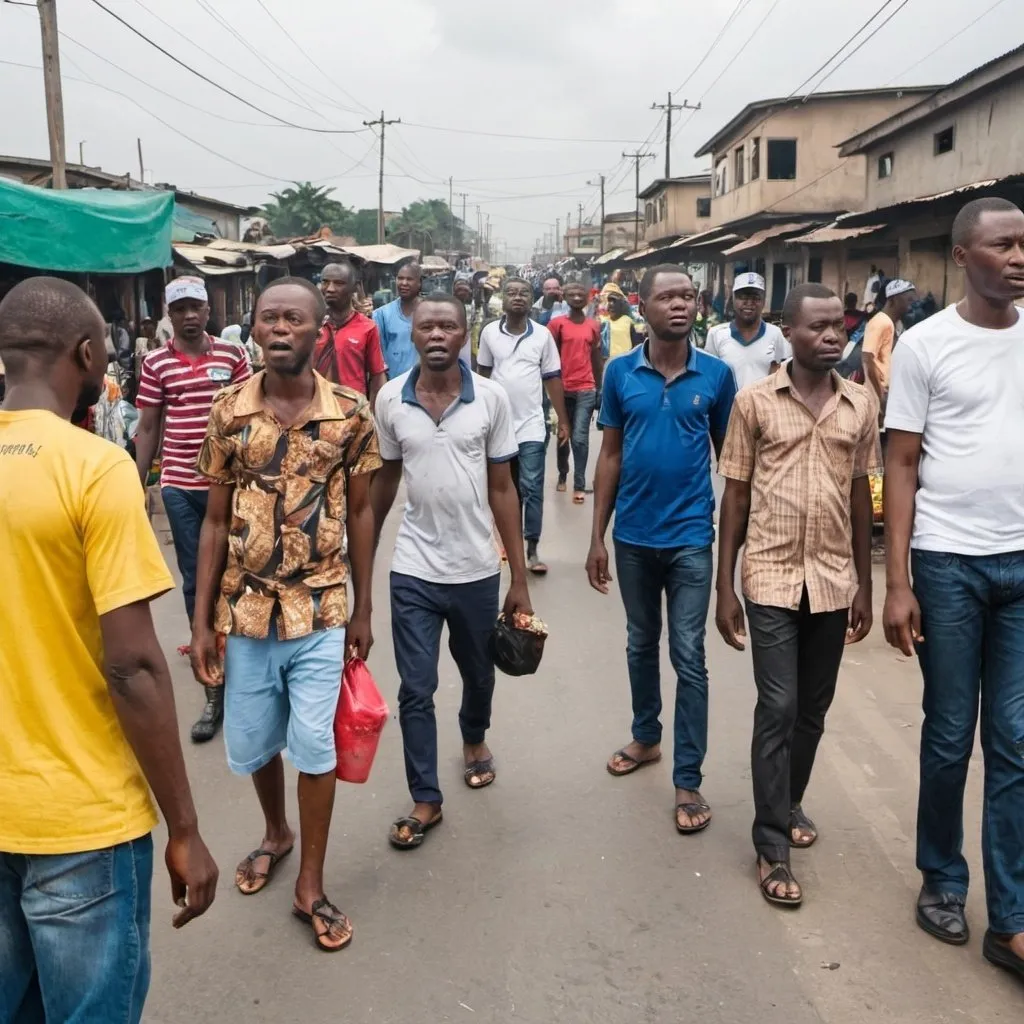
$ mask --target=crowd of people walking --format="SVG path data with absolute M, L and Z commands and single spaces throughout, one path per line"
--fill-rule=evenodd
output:
M 705 627 L 715 595 L 714 622 L 726 645 L 751 651 L 757 700 L 751 732 L 755 880 L 765 901 L 792 910 L 806 898 L 790 854 L 817 841 L 828 815 L 803 807 L 845 649 L 873 628 L 871 475 L 881 470 L 880 409 L 887 437 L 885 639 L 921 664 L 925 692 L 916 862 L 923 879 L 915 914 L 922 929 L 948 944 L 968 943 L 962 801 L 979 709 L 985 768 L 983 852 L 989 924 L 982 946 L 986 959 L 1024 980 L 1024 470 L 1013 440 L 1024 408 L 1024 212 L 1002 199 L 967 204 L 953 227 L 953 258 L 964 273 L 965 299 L 901 334 L 899 320 L 912 284 L 891 280 L 865 355 L 866 386 L 836 373 L 848 346 L 848 303 L 820 284 L 797 285 L 786 298 L 780 328 L 764 321 L 765 281 L 747 272 L 733 282 L 733 320 L 709 328 L 704 349 L 695 344 L 700 287 L 677 265 L 651 267 L 638 287 L 643 330 L 611 289 L 607 324 L 590 317 L 584 285 L 547 278 L 537 301 L 530 281 L 509 275 L 500 283 L 500 316 L 482 325 L 474 352 L 467 289 L 423 295 L 417 266 L 400 270 L 396 299 L 368 317 L 354 307 L 356 273 L 350 265 L 325 266 L 319 287 L 299 277 L 274 280 L 261 291 L 251 321 L 263 368 L 254 373 L 243 349 L 207 334 L 209 305 L 201 279 L 177 278 L 166 286 L 172 337 L 142 359 L 136 458 L 68 422 L 100 397 L 107 363 L 102 316 L 82 291 L 62 280 L 36 276 L 16 286 L 0 304 L 0 352 L 7 374 L 0 420 L 0 562 L 7 598 L 0 624 L 0 705 L 7 709 L 0 745 L 0 1021 L 140 1019 L 148 984 L 155 800 L 169 828 L 165 858 L 181 927 L 213 904 L 219 872 L 201 837 L 178 734 L 168 663 L 156 640 L 150 602 L 174 587 L 145 511 L 142 488 L 159 449 L 162 490 L 191 627 L 190 659 L 207 698 L 192 739 L 207 741 L 222 723 L 228 767 L 252 778 L 264 832 L 233 873 L 240 893 L 259 894 L 297 842 L 300 854 L 292 908 L 323 952 L 349 945 L 355 927 L 325 888 L 324 871 L 336 785 L 333 722 L 345 659 L 368 657 L 374 643 L 371 592 L 375 562 L 388 570 L 400 724 L 410 805 L 381 835 L 396 849 L 415 851 L 444 820 L 434 700 L 443 627 L 463 685 L 459 719 L 466 787 L 479 791 L 496 781 L 499 764 L 487 742 L 496 672 L 487 641 L 500 614 L 514 623 L 534 616 L 529 581 L 550 571 L 540 553 L 551 408 L 559 489 L 585 505 L 592 414 L 600 426 L 586 579 L 603 596 L 615 581 L 626 615 L 626 667 L 633 714 L 628 742 L 608 757 L 605 770 L 618 779 L 662 761 L 661 635 L 665 627 L 676 684 L 672 721 L 675 830 L 690 837 L 713 825 L 714 800 L 702 790 L 709 732 Z M 286 815 L 284 751 L 298 770 L 298 831 Z M 393 551 L 378 546 L 401 485 L 406 495 Z M 715 554 L 714 464 L 726 481 Z M 502 597 L 502 551 L 510 576 Z

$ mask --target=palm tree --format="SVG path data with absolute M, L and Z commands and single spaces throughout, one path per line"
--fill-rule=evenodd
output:
M 347 223 L 353 212 L 331 196 L 335 189 L 315 186 L 310 182 L 297 182 L 280 192 L 271 193 L 272 201 L 265 204 L 263 210 L 272 231 L 278 239 L 313 234 L 326 225 L 338 234 L 344 234 Z

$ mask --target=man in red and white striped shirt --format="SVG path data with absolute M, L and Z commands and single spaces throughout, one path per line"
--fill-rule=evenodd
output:
M 162 497 L 172 534 L 187 613 L 191 625 L 194 609 L 199 535 L 206 508 L 209 483 L 196 471 L 196 462 L 207 428 L 214 397 L 223 387 L 246 380 L 252 372 L 242 346 L 211 337 L 205 332 L 210 313 L 205 283 L 198 277 L 178 277 L 166 286 L 165 299 L 174 334 L 166 345 L 147 354 L 143 361 L 136 403 L 141 413 L 136 438 L 136 461 L 144 486 L 159 445 L 161 460 L 160 484 Z M 192 742 L 205 742 L 214 737 L 223 718 L 223 688 L 208 686 L 206 706 L 191 732 Z

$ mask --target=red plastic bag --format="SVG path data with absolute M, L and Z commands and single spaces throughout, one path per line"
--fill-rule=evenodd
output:
M 362 784 L 368 779 L 381 733 L 389 715 L 389 710 L 365 662 L 358 658 L 352 658 L 345 664 L 339 699 L 334 722 L 334 733 L 337 760 L 336 775 L 338 780 Z

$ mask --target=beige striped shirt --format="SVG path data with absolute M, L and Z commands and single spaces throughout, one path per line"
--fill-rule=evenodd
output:
M 834 391 L 817 420 L 793 389 L 786 364 L 774 374 L 740 391 L 735 401 L 719 466 L 721 475 L 751 484 L 751 503 L 742 568 L 742 589 L 748 600 L 770 606 L 798 610 L 805 585 L 812 614 L 848 608 L 858 586 L 852 551 L 851 488 L 853 479 L 881 472 L 877 401 L 865 387 L 832 374 Z

